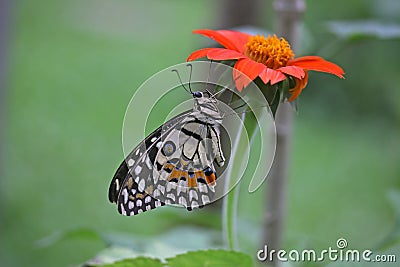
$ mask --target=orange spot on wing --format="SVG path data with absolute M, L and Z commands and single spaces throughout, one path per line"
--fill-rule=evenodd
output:
M 175 166 L 169 163 L 165 163 L 167 164 L 164 164 L 163 168 L 171 169 L 171 171 L 174 167 Z
M 206 176 L 206 180 L 207 184 L 211 185 L 215 185 L 215 182 L 216 178 L 214 173 L 210 174 L 212 175 Z
M 200 170 L 199 171 L 195 171 L 195 175 L 196 181 L 198 178 L 202 178 L 205 179 L 205 176 L 204 171 Z
M 191 187 L 196 187 L 197 185 L 196 178 L 194 177 L 189 177 L 187 178 L 188 180 L 188 185 L 189 189 Z
M 187 182 L 188 180 L 188 172 L 186 171 L 181 171 L 181 177 L 187 178 L 186 179 Z
M 181 176 L 182 170 L 177 170 L 179 169 L 174 168 L 171 173 L 169 177 L 169 181 L 170 180 L 175 178 L 179 180 Z

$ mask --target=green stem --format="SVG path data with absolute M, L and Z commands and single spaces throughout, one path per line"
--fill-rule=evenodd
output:
M 223 230 L 224 240 L 229 250 L 234 250 L 237 246 L 237 233 L 236 222 L 237 204 L 237 200 L 239 188 L 239 185 L 236 185 L 223 199 L 222 213 L 223 217 Z M 239 127 L 238 131 L 233 143 L 231 152 L 232 162 L 227 168 L 226 173 L 227 171 L 227 178 L 225 191 L 232 187 L 232 183 L 236 180 L 231 178 L 237 163 L 241 164 L 242 160 L 238 152 L 243 127 Z M 245 113 L 243 113 L 241 117 L 243 122 L 245 118 Z
M 241 142 L 241 138 L 244 127 L 240 127 L 235 138 L 232 146 L 231 155 L 233 159 L 231 164 L 227 168 L 227 178 L 230 180 L 226 182 L 226 189 L 232 188 L 226 195 L 223 200 L 222 212 L 223 220 L 223 235 L 226 246 L 228 249 L 233 250 L 237 249 L 237 210 L 240 187 L 240 183 L 237 183 L 233 188 L 232 187 L 234 182 L 238 179 L 232 179 L 232 175 L 235 174 L 240 173 L 239 170 L 245 168 L 244 164 L 246 164 L 245 157 L 248 154 L 244 151 L 250 148 L 256 135 L 258 127 L 252 129 L 250 143 L 243 147 L 243 143 Z M 241 119 L 245 123 L 246 114 L 242 112 Z
M 225 197 L 223 201 L 223 217 L 225 229 L 224 230 L 224 236 L 225 242 L 229 250 L 235 250 L 237 247 L 237 224 L 236 220 L 237 210 L 237 204 L 238 194 L 240 187 L 238 183 Z

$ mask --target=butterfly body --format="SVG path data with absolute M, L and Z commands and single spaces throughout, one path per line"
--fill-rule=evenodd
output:
M 196 207 L 201 207 L 211 202 L 215 191 L 216 177 L 214 163 L 221 167 L 225 161 L 220 143 L 220 132 L 219 128 L 222 122 L 222 116 L 218 109 L 216 100 L 207 92 L 193 92 L 194 105 L 193 110 L 182 113 L 168 121 L 153 132 L 131 152 L 121 164 L 114 176 L 109 189 L 109 200 L 117 204 L 119 212 L 124 215 L 133 215 L 168 204 L 175 204 L 183 206 L 190 210 Z

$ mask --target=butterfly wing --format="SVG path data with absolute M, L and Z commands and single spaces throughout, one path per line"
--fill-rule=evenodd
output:
M 156 157 L 156 168 L 153 169 L 153 180 L 151 182 L 154 186 L 153 196 L 165 203 L 170 204 L 177 204 L 185 207 L 189 210 L 196 207 L 201 207 L 211 202 L 215 191 L 216 179 L 215 168 L 213 162 L 220 158 L 215 154 L 215 144 L 219 144 L 219 124 L 208 124 L 192 116 L 188 116 L 183 122 L 179 131 L 171 131 L 162 144 Z
M 119 213 L 129 216 L 134 215 L 165 204 L 161 201 L 151 196 L 152 190 L 151 186 L 145 187 L 145 181 L 151 179 L 154 162 L 159 149 L 156 145 L 161 146 L 161 137 L 166 136 L 180 125 L 184 119 L 192 111 L 187 111 L 176 116 L 158 128 L 148 136 L 138 145 L 132 151 L 120 165 L 113 178 L 109 188 L 109 198 L 110 202 L 117 204 Z

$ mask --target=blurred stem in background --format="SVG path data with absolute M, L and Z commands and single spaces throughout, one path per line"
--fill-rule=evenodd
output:
M 276 250 L 280 249 L 283 235 L 283 231 L 285 224 L 285 220 L 287 209 L 287 186 L 288 174 L 291 151 L 292 130 L 293 120 L 293 110 L 288 103 L 281 103 L 278 108 L 275 120 L 277 135 L 277 140 L 276 151 L 274 161 L 266 183 L 267 191 L 264 215 L 264 225 L 263 244 L 268 245 L 269 250 L 275 249 Z M 303 14 L 305 10 L 305 4 L 304 0 L 275 0 L 274 4 L 276 23 L 276 28 L 275 32 L 279 36 L 285 37 L 291 45 L 295 52 L 298 50 L 300 25 Z M 272 263 L 276 266 L 276 261 Z
M 2 173 L 3 168 L 2 163 L 3 162 L 2 157 L 3 154 L 1 150 L 3 146 L 3 122 L 4 118 L 3 114 L 4 110 L 4 105 L 5 87 L 6 83 L 5 79 L 6 75 L 5 76 L 6 68 L 6 56 L 7 40 L 9 25 L 10 8 L 11 0 L 0 0 L 0 177 L 3 177 Z
M 265 0 L 245 0 L 247 1 L 239 0 L 220 0 L 219 3 L 218 25 L 220 29 L 227 29 L 237 27 L 248 26 L 246 25 L 255 26 L 261 26 L 261 21 L 262 11 L 265 10 L 264 6 Z

